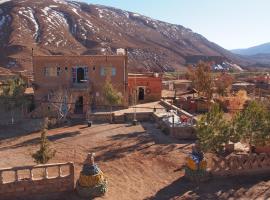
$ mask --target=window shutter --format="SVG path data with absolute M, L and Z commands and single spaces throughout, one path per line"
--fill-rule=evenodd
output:
M 112 74 L 110 75 L 115 76 L 116 74 L 116 68 L 114 67 L 112 67 Z
M 84 67 L 84 79 L 87 80 L 88 80 L 88 67 Z
M 76 68 L 72 67 L 72 80 L 74 84 L 76 81 L 76 76 L 77 78 L 76 73 Z
M 103 76 L 105 76 L 105 72 L 104 67 L 101 67 L 100 75 Z

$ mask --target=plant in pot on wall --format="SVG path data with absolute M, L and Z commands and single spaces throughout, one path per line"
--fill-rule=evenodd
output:
M 242 137 L 240 138 L 244 139 L 250 146 L 251 153 L 255 148 L 255 152 L 259 153 L 264 152 L 270 152 L 270 115 L 265 106 L 265 105 L 258 101 L 251 101 L 248 106 L 234 118 L 235 131 Z

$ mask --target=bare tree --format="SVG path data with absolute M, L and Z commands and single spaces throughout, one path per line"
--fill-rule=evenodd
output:
M 58 116 L 58 120 L 66 120 L 66 119 L 72 108 L 73 101 L 73 97 L 71 92 L 69 89 L 65 88 L 62 87 L 54 91 L 49 94 L 48 99 L 49 105 L 53 107 L 56 111 Z

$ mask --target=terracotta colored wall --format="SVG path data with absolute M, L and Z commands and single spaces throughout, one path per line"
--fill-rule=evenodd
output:
M 145 97 L 144 101 L 138 101 L 138 98 L 137 101 L 139 103 L 155 101 L 159 101 L 161 99 L 162 83 L 161 77 L 142 76 L 134 77 L 129 76 L 128 79 L 129 100 L 129 104 L 130 103 L 134 101 L 134 94 L 136 90 L 136 85 L 138 89 L 140 86 L 145 87 Z M 146 92 L 149 91 L 148 93 Z
M 61 196 L 66 195 L 70 192 L 74 192 L 74 167 L 73 163 L 65 163 L 61 164 L 53 164 L 41 165 L 38 167 L 34 166 L 22 167 L 16 167 L 8 169 L 0 169 L 0 200 L 15 200 L 19 199 L 36 200 L 43 199 L 41 200 L 54 199 L 62 199 Z M 69 173 L 64 175 L 59 173 L 57 177 L 52 177 L 48 171 L 47 177 L 38 177 L 38 179 L 34 179 L 30 176 L 37 176 L 31 171 L 38 168 L 43 170 L 50 167 L 69 167 Z M 15 180 L 11 182 L 6 182 L 2 175 L 6 172 L 11 172 L 15 173 Z M 18 174 L 22 171 L 27 171 L 26 170 L 30 171 L 31 175 L 29 174 L 30 178 L 20 179 Z
M 38 100 L 42 99 L 48 94 L 50 90 L 56 90 L 62 87 L 72 89 L 75 95 L 80 96 L 84 96 L 87 101 L 83 100 L 86 104 L 90 103 L 88 96 L 95 97 L 96 105 L 104 105 L 105 103 L 102 94 L 104 84 L 106 80 L 106 76 L 101 76 L 101 71 L 100 73 L 102 67 L 116 67 L 116 76 L 110 76 L 110 79 L 113 85 L 123 96 L 126 104 L 127 92 L 127 56 L 121 56 L 115 55 L 117 56 L 34 56 L 33 59 L 34 76 L 35 94 L 35 99 Z M 89 90 L 85 89 L 79 89 L 74 86 L 72 79 L 72 68 L 77 66 L 81 66 L 88 67 L 88 75 L 89 79 L 86 85 Z M 45 67 L 52 67 L 60 67 L 61 71 L 59 76 L 53 77 L 48 77 L 44 75 Z M 98 92 L 99 96 L 95 96 Z

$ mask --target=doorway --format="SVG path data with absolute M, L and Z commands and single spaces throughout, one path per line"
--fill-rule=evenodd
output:
M 138 100 L 140 101 L 144 100 L 145 91 L 143 87 L 139 87 L 138 93 L 139 91 L 138 96 Z
M 83 96 L 80 96 L 75 103 L 75 114 L 83 114 Z
M 83 80 L 85 80 L 84 73 L 85 75 L 84 69 L 80 67 L 81 68 L 77 68 L 77 83 L 83 83 Z

